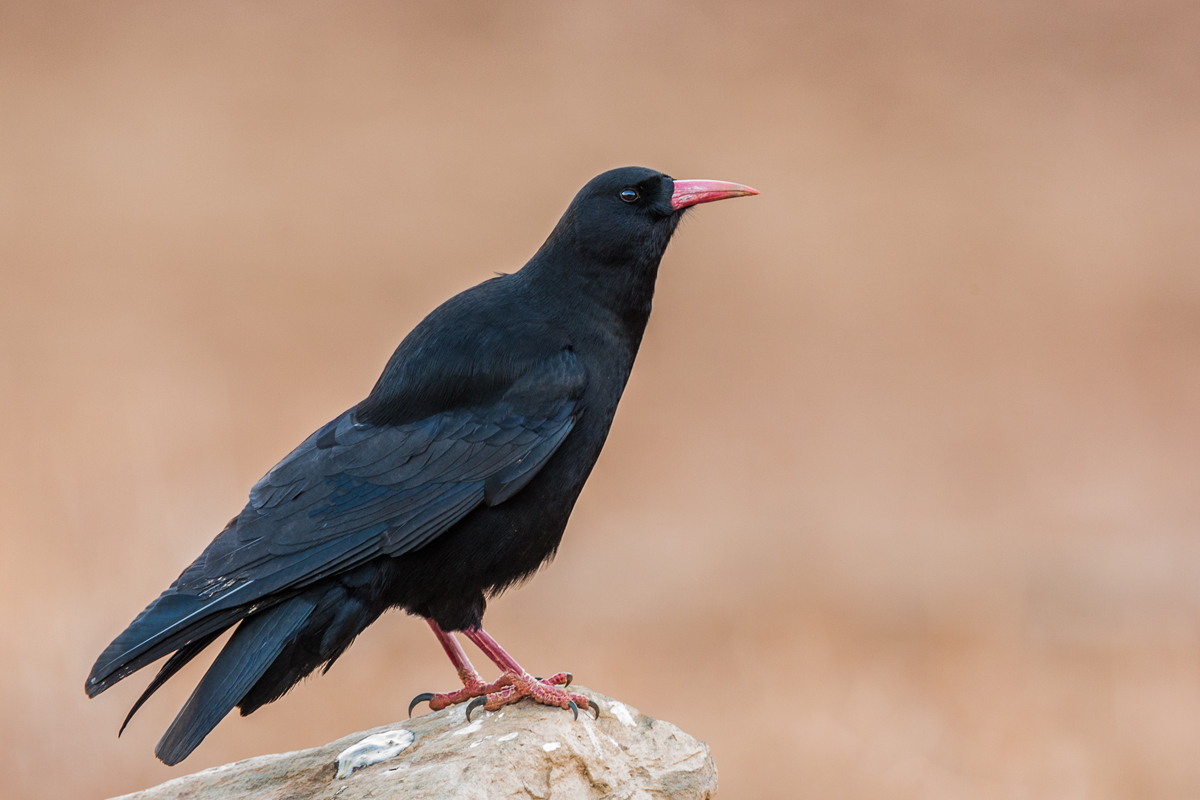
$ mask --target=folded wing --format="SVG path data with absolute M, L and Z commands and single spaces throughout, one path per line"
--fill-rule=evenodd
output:
M 85 688 L 92 697 L 142 667 L 176 650 L 188 647 L 187 656 L 239 620 L 292 597 L 315 582 L 383 555 L 398 556 L 422 547 L 480 504 L 498 505 L 521 489 L 549 460 L 575 425 L 584 377 L 582 369 L 566 351 L 538 372 L 528 371 L 501 400 L 486 407 L 452 409 L 401 425 L 367 425 L 349 410 L 313 434 L 252 488 L 248 505 L 162 595 L 146 608 L 97 660 Z

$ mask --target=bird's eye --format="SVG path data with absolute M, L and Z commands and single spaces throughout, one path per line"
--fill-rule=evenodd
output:
M 633 203 L 640 199 L 640 194 L 634 188 L 625 188 L 619 195 L 622 200 L 627 203 Z

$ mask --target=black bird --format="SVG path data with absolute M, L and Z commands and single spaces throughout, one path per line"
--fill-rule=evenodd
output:
M 532 574 L 555 554 L 574 504 L 601 451 L 648 322 L 659 263 L 684 210 L 696 204 L 758 193 L 746 186 L 712 181 L 678 181 L 650 169 L 630 167 L 604 172 L 581 189 L 541 248 L 520 271 L 486 281 L 453 297 L 428 315 L 400 344 L 367 398 L 311 435 L 252 488 L 248 503 L 191 565 L 102 652 L 84 686 L 92 697 L 163 656 L 171 655 L 126 717 L 125 724 L 152 693 L 225 631 L 238 626 L 157 745 L 155 754 L 169 766 L 182 761 L 236 704 L 244 716 L 281 696 L 319 666 L 326 670 L 383 611 L 395 607 L 425 618 L 461 675 L 463 690 L 417 696 L 436 710 L 469 698 L 491 710 L 523 697 L 577 711 L 588 699 L 568 692 L 569 673 L 534 679 L 481 628 L 487 598 Z M 485 684 L 452 634 L 460 630 L 503 670 L 499 680 Z

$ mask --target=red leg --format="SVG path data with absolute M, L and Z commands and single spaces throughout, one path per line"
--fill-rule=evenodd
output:
M 483 629 L 464 631 L 465 635 L 481 649 L 502 671 L 502 675 L 490 684 L 484 683 L 455 637 L 444 631 L 431 619 L 426 619 L 453 664 L 464 686 L 461 690 L 442 694 L 426 693 L 417 696 L 410 704 L 410 712 L 420 701 L 429 700 L 431 710 L 435 711 L 474 697 L 467 709 L 467 718 L 475 707 L 482 705 L 490 712 L 528 696 L 537 702 L 572 710 L 578 715 L 578 706 L 593 707 L 598 717 L 599 709 L 594 702 L 584 696 L 571 693 L 560 687 L 568 685 L 572 678 L 570 673 L 560 672 L 547 679 L 534 678 Z
M 504 672 L 523 677 L 530 678 L 528 674 L 515 659 L 504 650 L 499 643 L 481 628 L 476 631 L 464 631 L 465 635 L 491 660 Z M 536 679 L 543 682 L 554 685 L 569 685 L 573 678 L 570 672 L 560 672 L 546 679 Z
M 477 672 L 471 663 L 468 656 L 454 636 L 445 632 L 431 619 L 425 619 L 455 667 L 464 684 L 474 681 L 482 683 Z
M 578 706 L 594 707 L 598 716 L 599 710 L 593 701 L 581 695 L 571 693 L 558 686 L 569 684 L 571 680 L 571 673 L 559 673 L 546 680 L 533 677 L 485 631 L 481 629 L 464 631 L 465 635 L 483 651 L 503 672 L 508 681 L 508 685 L 478 697 L 469 704 L 467 712 L 469 718 L 471 710 L 478 705 L 483 705 L 486 711 L 494 711 L 507 704 L 515 702 L 524 697 L 529 697 L 537 702 L 573 710 L 578 716 Z
M 431 710 L 436 711 L 457 703 L 490 693 L 507 686 L 510 682 L 508 675 L 503 675 L 493 683 L 485 683 L 470 661 L 466 653 L 453 635 L 445 632 L 431 619 L 425 619 L 453 664 L 463 684 L 463 689 L 447 693 L 421 693 L 410 702 L 409 715 L 418 703 L 428 700 Z

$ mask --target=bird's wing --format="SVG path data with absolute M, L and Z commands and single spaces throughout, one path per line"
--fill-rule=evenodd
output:
M 371 543 L 375 554 L 398 555 L 419 548 L 481 502 L 498 505 L 526 484 L 559 446 L 574 425 L 576 400 L 566 399 L 532 414 L 497 408 L 450 411 L 399 427 L 380 427 L 357 422 L 349 412 L 319 431 L 256 485 L 239 523 L 236 543 L 208 554 L 198 591 L 205 592 L 225 581 L 249 578 L 261 580 L 281 570 L 294 571 L 293 560 L 308 561 L 336 541 L 337 559 L 353 558 L 358 543 Z M 311 582 L 339 563 L 320 555 L 321 570 L 305 569 L 286 585 Z
M 285 599 L 300 588 L 381 555 L 397 556 L 421 547 L 481 504 L 501 504 L 528 483 L 564 441 L 575 423 L 586 374 L 569 349 L 526 372 L 498 399 L 484 407 L 452 409 L 401 425 L 375 425 L 362 422 L 351 409 L 314 433 L 253 487 L 247 507 L 184 573 L 121 634 L 99 658 L 86 688 L 93 695 L 155 659 L 228 626 L 251 610 Z

